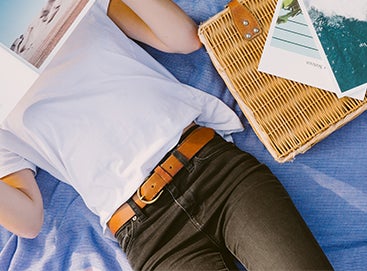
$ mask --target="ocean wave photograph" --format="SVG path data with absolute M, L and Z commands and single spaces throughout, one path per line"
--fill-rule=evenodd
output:
M 0 41 L 4 46 L 8 48 L 35 67 L 40 68 L 60 40 L 83 8 L 85 7 L 89 0 L 34 0 L 30 1 L 12 0 L 0 1 Z
M 355 0 L 351 1 L 345 0 L 304 0 L 304 2 L 318 37 L 333 71 L 336 79 L 342 92 L 349 90 L 367 83 L 367 0 Z

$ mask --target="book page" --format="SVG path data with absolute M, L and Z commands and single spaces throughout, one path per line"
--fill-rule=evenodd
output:
M 0 24 L 1 28 L 0 37 L 0 42 L 36 68 L 42 70 L 49 60 L 50 57 L 80 20 L 88 8 L 94 1 L 84 0 L 34 0 L 30 1 L 14 0 L 0 2 Z
M 18 102 L 37 79 L 39 75 L 35 69 L 29 65 L 25 65 L 19 58 L 11 54 L 7 49 L 0 45 L 0 58 L 2 63 L 6 63 L 6 65 L 0 65 L 0 124 L 4 120 L 10 111 L 15 107 Z
M 319 88 L 336 93 L 339 97 L 342 95 L 333 77 L 330 69 L 321 55 L 312 35 L 310 28 L 297 1 L 289 1 L 279 0 L 275 12 L 270 28 L 258 69 L 260 71 Z M 352 97 L 360 99 L 364 98 L 365 88 L 360 91 L 353 93 Z M 284 5 L 284 3 L 289 3 L 289 5 Z
M 95 1 L 96 0 L 34 0 L 30 1 L 16 0 L 5 0 L 0 2 L 0 114 L 0 123 L 4 120 L 6 116 L 14 107 L 32 85 L 39 75 L 45 68 L 74 29 Z

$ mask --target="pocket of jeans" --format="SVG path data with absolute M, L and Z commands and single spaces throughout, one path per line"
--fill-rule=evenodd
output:
M 132 219 L 126 223 L 117 233 L 116 237 L 119 244 L 122 249 L 125 253 L 129 253 L 128 252 L 131 247 L 133 241 L 135 237 L 135 230 L 136 226 L 135 223 L 136 223 L 134 219 Z
M 216 158 L 222 153 L 226 152 L 226 151 L 234 148 L 235 149 L 236 149 L 235 145 L 233 143 L 229 142 L 223 140 L 223 141 L 218 143 L 212 148 L 208 151 L 201 153 L 197 156 L 194 157 L 194 164 L 200 165 L 200 164 L 204 163 L 209 160 L 213 160 L 211 159 Z

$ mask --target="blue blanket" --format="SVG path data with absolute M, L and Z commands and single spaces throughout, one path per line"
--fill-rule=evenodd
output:
M 256 136 L 212 65 L 204 48 L 187 56 L 175 54 L 171 55 L 162 53 L 146 47 L 148 51 L 181 81 L 210 93 L 220 98 L 238 113 L 246 127 L 245 131 L 234 135 L 235 143 L 242 149 L 250 153 L 269 166 L 274 173 L 285 186 L 299 210 L 336 270 L 365 270 L 367 263 L 367 137 L 367 113 L 363 114 L 316 145 L 304 154 L 298 155 L 294 161 L 282 164 L 276 163 Z M 78 194 L 69 186 L 57 180 L 40 169 L 37 179 L 44 199 L 45 215 L 45 223 L 39 236 L 32 240 L 22 239 L 0 228 L 0 270 L 130 270 L 125 257 L 114 240 L 103 236 L 97 217 L 88 210 Z M 222 9 L 228 1 L 224 0 L 207 1 L 202 0 L 176 0 L 178 4 L 199 23 L 204 21 Z

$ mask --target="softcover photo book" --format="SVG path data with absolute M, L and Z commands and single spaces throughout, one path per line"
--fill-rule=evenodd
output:
M 0 3 L 0 123 L 2 122 L 37 79 L 47 65 L 88 10 L 93 4 L 94 0 L 34 0 L 30 1 L 20 0 L 2 0 Z
M 351 2 L 346 0 L 279 0 L 269 32 L 264 50 L 259 65 L 259 70 L 265 72 L 336 93 L 340 97 L 347 96 L 359 99 L 364 99 L 367 87 L 367 0 L 355 0 Z

